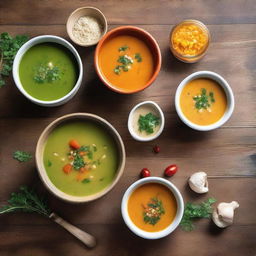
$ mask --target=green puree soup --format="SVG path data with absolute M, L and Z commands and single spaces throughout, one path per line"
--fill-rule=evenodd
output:
M 110 184 L 114 178 L 118 167 L 118 153 L 116 143 L 104 128 L 92 121 L 71 121 L 57 126 L 51 133 L 48 138 L 45 146 L 43 158 L 44 164 L 47 174 L 52 182 L 57 188 L 66 193 L 71 195 L 78 196 L 92 195 L 102 190 Z
M 19 75 L 21 83 L 26 92 L 35 98 L 45 101 L 49 101 L 58 99 L 69 93 L 73 88 L 76 83 L 78 76 L 78 66 L 75 58 L 69 50 L 65 47 L 55 43 L 41 43 L 30 48 L 24 55 L 21 60 L 19 67 Z

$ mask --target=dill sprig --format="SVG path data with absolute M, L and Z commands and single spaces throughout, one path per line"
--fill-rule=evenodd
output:
M 44 216 L 49 217 L 51 211 L 48 206 L 44 198 L 38 196 L 34 190 L 30 189 L 26 186 L 21 186 L 19 192 L 15 192 L 11 194 L 9 201 L 8 199 L 8 204 L 0 208 L 0 214 L 10 213 L 11 212 L 34 212 Z

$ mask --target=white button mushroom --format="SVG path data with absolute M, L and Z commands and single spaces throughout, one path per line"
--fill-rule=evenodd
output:
M 190 187 L 194 192 L 199 193 L 207 193 L 209 189 L 208 188 L 207 174 L 204 172 L 197 172 L 193 174 L 190 177 L 188 182 Z
M 234 217 L 234 210 L 239 207 L 239 206 L 238 202 L 234 201 L 230 202 L 232 203 L 223 203 L 225 202 L 220 203 L 217 207 L 213 212 L 212 217 L 213 222 L 219 227 L 222 228 L 232 225 Z

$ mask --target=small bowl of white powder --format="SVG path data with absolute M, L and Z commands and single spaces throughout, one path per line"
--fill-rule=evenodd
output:
M 87 47 L 89 46 L 96 45 L 100 39 L 104 36 L 107 31 L 107 21 L 103 13 L 98 9 L 94 7 L 81 7 L 72 12 L 67 21 L 67 32 L 71 40 L 78 45 Z

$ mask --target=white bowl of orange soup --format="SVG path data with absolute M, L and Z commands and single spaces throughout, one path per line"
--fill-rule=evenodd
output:
M 192 74 L 185 78 L 179 85 L 176 91 L 175 100 L 175 105 L 177 113 L 180 118 L 185 124 L 194 129 L 200 131 L 209 131 L 217 128 L 223 125 L 231 116 L 234 109 L 234 96 L 231 88 L 226 80 L 221 76 L 216 73 L 209 71 L 200 71 Z
M 126 191 L 123 197 L 121 207 L 122 216 L 126 224 L 131 231 L 142 238 L 149 239 L 158 239 L 166 236 L 173 232 L 178 226 L 182 218 L 184 210 L 184 205 L 182 196 L 177 187 L 175 186 L 169 181 L 165 179 L 157 177 L 147 177 L 139 180 L 132 184 Z

